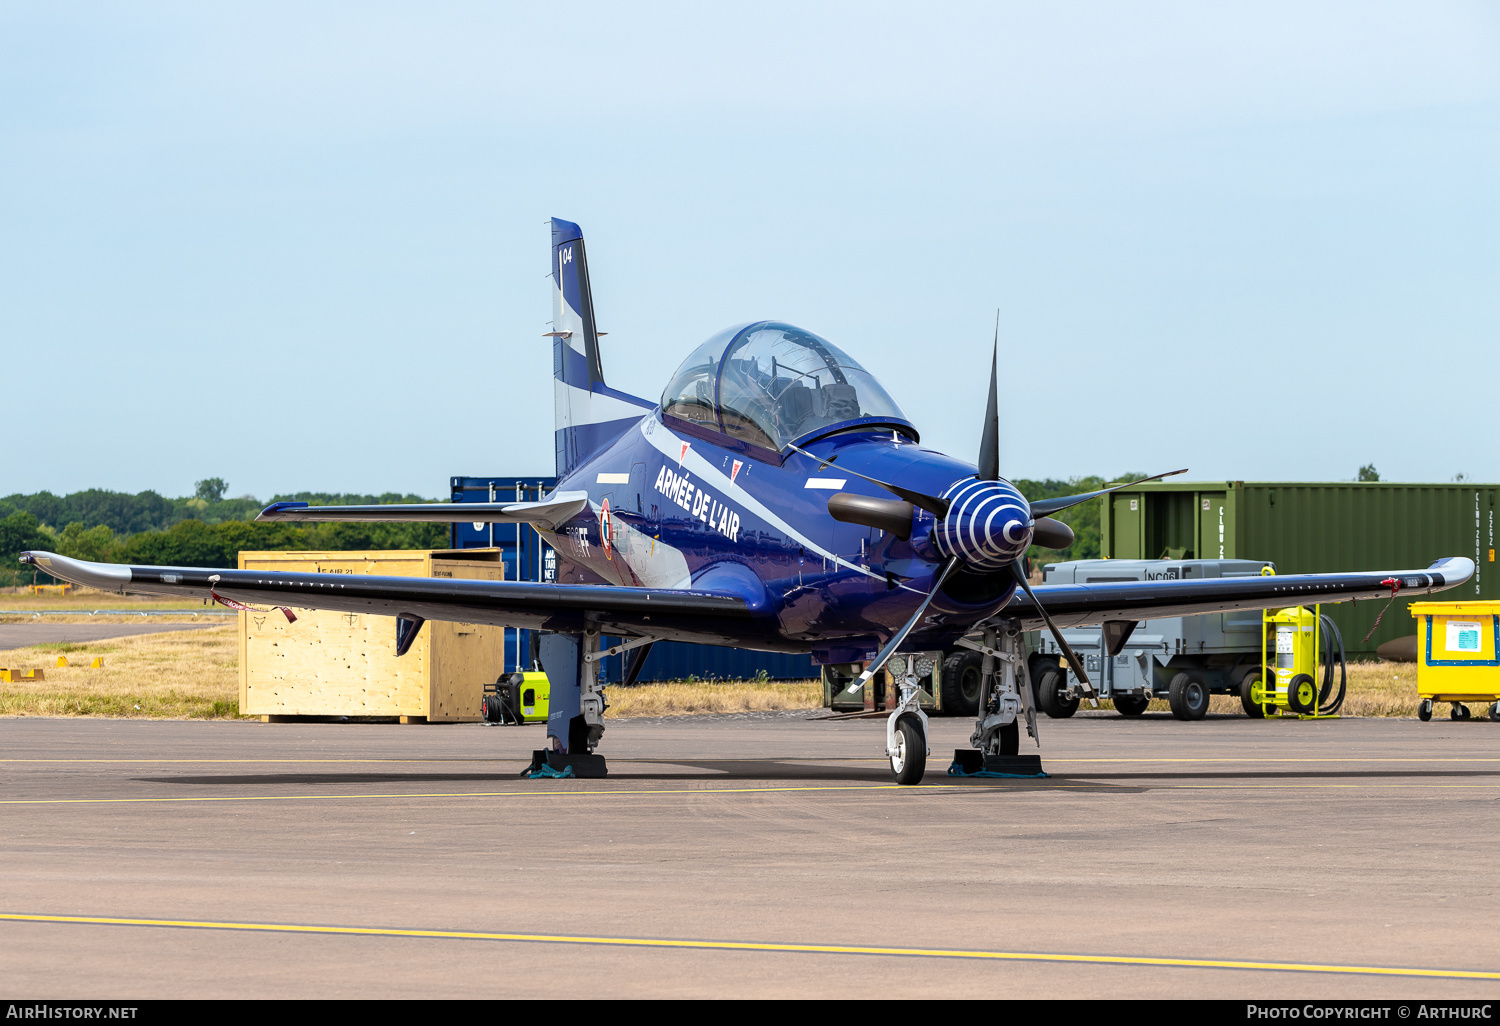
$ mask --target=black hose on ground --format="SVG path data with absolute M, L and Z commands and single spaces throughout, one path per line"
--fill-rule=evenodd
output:
M 1332 619 L 1324 614 L 1320 614 L 1320 625 L 1323 644 L 1322 660 L 1324 667 L 1324 678 L 1320 693 L 1320 706 L 1318 711 L 1320 715 L 1331 716 L 1338 712 L 1346 696 L 1347 678 L 1346 655 L 1341 633 Z M 1334 670 L 1335 652 L 1339 671 L 1339 684 L 1337 694 L 1329 701 Z

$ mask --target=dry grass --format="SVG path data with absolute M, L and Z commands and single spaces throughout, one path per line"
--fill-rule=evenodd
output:
M 816 680 L 795 682 L 753 681 L 729 682 L 674 682 L 643 684 L 630 687 L 610 687 L 606 692 L 609 708 L 605 716 L 616 719 L 700 714 L 815 709 L 822 708 L 822 685 Z
M 42 668 L 46 679 L 37 683 L 0 683 L 0 716 L 107 716 L 141 718 L 233 718 L 238 716 L 238 635 L 232 620 L 225 625 L 198 630 L 154 634 L 89 643 L 53 643 L 0 652 L 0 666 L 25 669 Z M 59 654 L 65 654 L 71 664 L 63 669 L 55 666 Z M 104 655 L 104 667 L 89 669 L 93 657 Z
M 71 715 L 161 718 L 231 718 L 238 715 L 237 624 L 230 618 L 221 626 L 87 643 L 44 644 L 0 653 L 0 667 L 45 669 L 46 679 L 39 684 L 0 682 L 0 715 L 66 716 Z M 823 695 L 818 681 L 787 682 L 743 681 L 739 682 L 678 682 L 609 688 L 609 719 L 764 711 L 820 709 Z M 1348 693 L 1341 714 L 1347 716 L 1414 716 L 1418 704 L 1414 663 L 1350 663 Z M 1210 711 L 1219 714 L 1244 715 L 1237 698 L 1214 695 Z M 106 657 L 103 669 L 88 669 L 88 663 L 98 654 Z M 58 654 L 68 655 L 70 667 L 54 667 Z M 1168 711 L 1167 702 L 1155 701 L 1150 711 Z M 1482 705 L 1472 711 L 1483 716 Z
M 1415 716 L 1418 704 L 1415 663 L 1356 662 L 1348 664 L 1348 681 L 1345 700 L 1339 714 L 1343 716 L 1374 717 L 1402 717 Z M 1240 700 L 1234 696 L 1216 695 L 1211 697 L 1210 713 L 1218 715 L 1244 715 Z M 1165 700 L 1154 700 L 1148 708 L 1149 712 L 1169 712 L 1169 706 Z M 1336 694 L 1339 679 L 1335 675 L 1333 687 Z M 1102 708 L 1111 708 L 1110 703 L 1101 703 Z M 1482 707 L 1472 711 L 1480 714 Z

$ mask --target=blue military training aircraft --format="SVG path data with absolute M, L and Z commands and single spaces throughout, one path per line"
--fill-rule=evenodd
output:
M 541 629 L 540 660 L 551 681 L 549 749 L 536 754 L 533 773 L 601 775 L 605 702 L 597 671 L 602 656 L 629 651 L 626 679 L 632 682 L 653 642 L 675 640 L 810 654 L 818 664 L 864 663 L 853 692 L 884 668 L 893 682 L 885 750 L 899 783 L 920 782 L 929 752 L 918 684 L 933 658 L 959 649 L 981 660 L 971 749 L 954 762 L 973 771 L 1016 766 L 1021 722 L 1038 735 L 1021 631 L 1048 628 L 1092 700 L 1094 692 L 1058 627 L 1101 623 L 1112 654 L 1142 619 L 1430 592 L 1462 583 L 1475 571 L 1471 560 L 1455 556 L 1418 570 L 1032 587 L 1021 567 L 1029 544 L 1065 548 L 1073 532 L 1051 515 L 1110 490 L 1031 502 L 999 475 L 997 360 L 993 365 L 977 466 L 928 449 L 889 392 L 843 349 L 805 329 L 770 319 L 726 328 L 698 346 L 672 376 L 658 402 L 622 393 L 605 383 L 581 230 L 573 222 L 551 221 L 557 489 L 539 502 L 321 507 L 277 502 L 258 517 L 265 521 L 412 521 L 530 523 L 557 551 L 556 584 L 98 564 L 35 551 L 21 558 L 66 581 L 111 590 L 208 597 L 232 606 L 261 604 L 395 615 L 397 654 L 405 653 L 427 618 Z

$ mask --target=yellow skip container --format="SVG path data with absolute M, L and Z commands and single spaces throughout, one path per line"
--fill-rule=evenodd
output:
M 1500 722 L 1500 600 L 1461 602 L 1414 602 L 1409 606 L 1418 626 L 1418 690 L 1421 701 L 1418 712 L 1419 720 L 1430 720 L 1435 702 L 1452 702 L 1451 719 L 1469 720 L 1470 712 L 1464 703 L 1490 703 L 1489 717 Z

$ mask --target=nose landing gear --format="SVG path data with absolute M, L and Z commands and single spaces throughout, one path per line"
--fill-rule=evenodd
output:
M 926 757 L 929 753 L 928 740 L 928 718 L 919 703 L 920 688 L 918 682 L 921 676 L 931 672 L 931 666 L 920 666 L 928 660 L 908 655 L 895 655 L 888 661 L 887 666 L 891 679 L 898 682 L 900 697 L 895 709 L 887 719 L 887 739 L 886 752 L 897 784 L 912 785 L 919 783 L 925 774 Z

